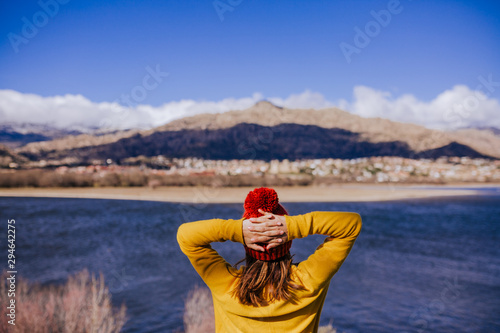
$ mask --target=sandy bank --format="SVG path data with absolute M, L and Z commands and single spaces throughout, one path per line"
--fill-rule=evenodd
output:
M 48 197 L 71 198 L 88 198 L 134 200 L 197 203 L 242 203 L 247 194 L 254 187 L 219 188 L 199 187 L 159 187 L 154 189 L 145 187 L 105 187 L 101 188 L 24 188 L 0 189 L 0 196 L 9 197 Z M 383 201 L 416 198 L 422 198 L 467 195 L 475 195 L 479 193 L 473 187 L 491 187 L 483 184 L 454 185 L 460 189 L 449 186 L 434 186 L 430 185 L 416 186 L 365 184 L 340 184 L 335 186 L 321 187 L 308 186 L 304 187 L 275 187 L 282 202 L 336 202 L 359 201 Z

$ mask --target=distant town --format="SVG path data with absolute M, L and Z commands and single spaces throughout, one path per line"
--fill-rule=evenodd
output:
M 112 160 L 94 160 L 91 165 L 83 166 L 51 165 L 45 161 L 30 162 L 29 168 L 18 170 L 16 164 L 0 170 L 0 187 L 34 186 L 39 187 L 62 186 L 151 186 L 236 186 L 263 185 L 320 185 L 338 183 L 392 183 L 419 184 L 474 183 L 500 183 L 500 160 L 476 159 L 465 157 L 443 157 L 435 160 L 427 159 L 412 159 L 397 157 L 376 157 L 349 159 L 309 159 L 292 161 L 286 160 L 207 160 L 196 158 L 168 158 L 161 155 L 152 157 L 139 156 L 122 160 L 119 164 Z

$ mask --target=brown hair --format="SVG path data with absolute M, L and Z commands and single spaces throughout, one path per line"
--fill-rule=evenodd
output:
M 238 298 L 241 303 L 246 305 L 263 306 L 278 300 L 293 301 L 294 299 L 293 291 L 301 290 L 305 290 L 304 286 L 296 283 L 291 279 L 290 275 L 292 263 L 292 257 L 289 252 L 283 257 L 274 261 L 264 261 L 256 259 L 248 255 L 234 266 L 236 266 L 244 260 L 246 260 L 246 265 L 239 274 L 239 279 L 235 288 L 232 293 L 234 297 Z

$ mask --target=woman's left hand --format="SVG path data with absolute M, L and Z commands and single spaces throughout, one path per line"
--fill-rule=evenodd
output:
M 256 218 L 247 219 L 243 221 L 243 234 L 245 245 L 252 249 L 263 252 L 267 249 L 268 250 L 283 244 L 287 239 L 287 230 L 285 216 L 276 215 L 259 209 L 259 211 L 263 216 Z

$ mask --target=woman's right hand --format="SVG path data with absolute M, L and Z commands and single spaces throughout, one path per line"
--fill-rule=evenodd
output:
M 264 252 L 266 249 L 268 250 L 278 246 L 284 243 L 288 240 L 286 221 L 285 216 L 277 215 L 259 209 L 259 211 L 263 216 L 256 218 L 247 219 L 243 221 L 243 233 L 244 241 L 246 246 L 255 250 Z

